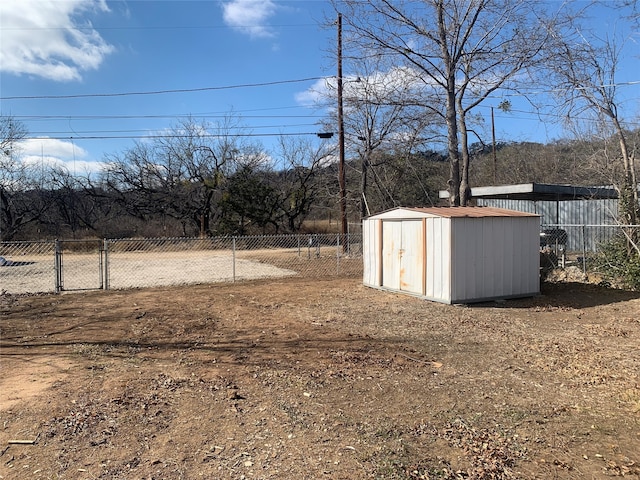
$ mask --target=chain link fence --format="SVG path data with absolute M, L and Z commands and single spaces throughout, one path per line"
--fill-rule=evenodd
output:
M 606 225 L 554 224 L 554 225 L 542 225 L 540 241 L 541 251 L 550 254 L 553 259 L 554 265 L 563 268 L 570 266 L 575 266 L 580 268 L 585 275 L 588 271 L 594 257 L 602 254 L 614 242 L 624 242 L 628 239 L 637 244 L 640 234 L 640 225 Z
M 57 276 L 55 248 L 54 242 L 40 241 L 36 242 L 0 242 L 0 292 L 17 293 L 27 293 L 50 292 L 56 290 Z
M 94 289 L 122 289 L 158 286 L 240 281 L 253 279 L 286 277 L 357 276 L 362 275 L 362 252 L 361 235 L 312 234 L 308 235 L 247 236 L 237 237 L 132 239 L 78 240 L 59 240 L 47 242 L 0 242 L 0 291 L 13 294 L 70 291 Z
M 14 294 L 71 291 L 94 289 L 121 289 L 160 286 L 239 281 L 264 278 L 288 277 L 361 276 L 363 271 L 362 248 L 362 237 L 360 233 L 344 235 L 328 234 L 191 238 L 71 240 L 28 242 L 0 242 L 0 291 Z M 598 225 L 542 225 L 540 238 L 541 259 L 541 266 L 566 268 L 572 266 L 587 274 L 595 257 L 613 241 L 640 237 L 640 226 Z M 550 259 L 551 265 L 542 264 Z

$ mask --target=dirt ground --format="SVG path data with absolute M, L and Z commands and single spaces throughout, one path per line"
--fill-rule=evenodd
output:
M 0 295 L 0 479 L 410 479 L 493 478 L 596 479 L 617 476 L 640 478 L 640 294 L 575 283 L 545 283 L 539 297 L 467 306 L 448 306 L 362 286 L 360 279 L 283 279 L 239 283 L 52 295 Z

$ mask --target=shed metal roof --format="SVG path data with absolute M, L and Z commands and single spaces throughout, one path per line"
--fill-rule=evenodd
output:
M 476 187 L 471 189 L 471 198 L 496 199 L 512 199 L 516 200 L 551 201 L 592 199 L 617 199 L 618 195 L 615 189 L 607 187 L 589 187 L 568 185 L 533 183 L 527 183 L 523 184 L 494 186 Z M 439 193 L 439 198 L 444 199 L 449 198 L 449 192 L 442 189 Z
M 374 215 L 369 218 L 380 218 L 384 217 L 393 218 L 399 218 L 398 214 L 402 211 L 410 212 L 414 214 L 422 214 L 430 216 L 435 216 L 447 218 L 473 218 L 496 217 L 539 217 L 538 214 L 492 207 L 478 206 L 455 207 L 447 206 L 442 206 L 438 207 L 399 207 Z

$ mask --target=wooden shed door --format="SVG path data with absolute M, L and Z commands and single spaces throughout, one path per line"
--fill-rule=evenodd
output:
M 422 220 L 403 220 L 399 221 L 384 221 L 382 227 L 382 273 L 383 287 L 419 294 L 423 294 L 424 249 L 423 245 L 425 240 Z

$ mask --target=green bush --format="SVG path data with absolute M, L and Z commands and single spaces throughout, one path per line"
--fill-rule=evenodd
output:
M 594 259 L 593 270 L 602 275 L 613 284 L 617 284 L 625 288 L 640 291 L 640 254 L 629 243 L 624 236 L 602 245 Z

